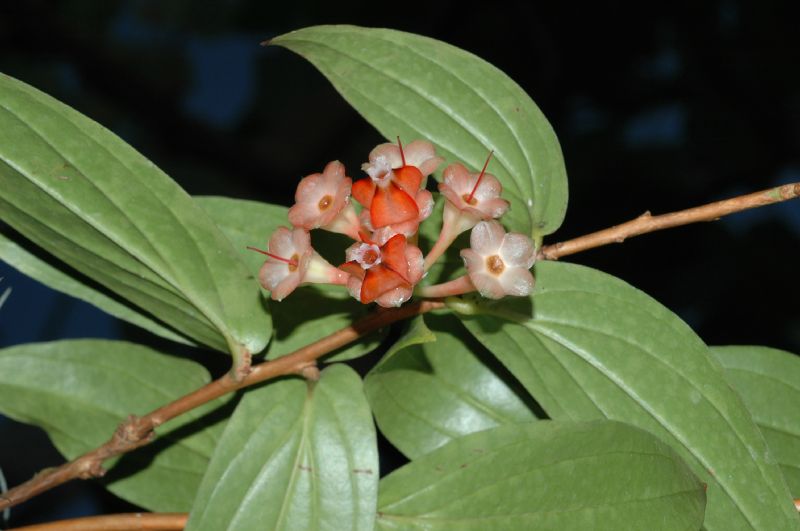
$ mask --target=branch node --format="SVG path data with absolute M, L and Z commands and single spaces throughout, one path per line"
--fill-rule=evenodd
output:
M 252 370 L 252 355 L 249 350 L 243 349 L 240 356 L 235 359 L 231 372 L 231 376 L 233 380 L 237 384 L 241 382 L 249 375 Z
M 298 373 L 309 382 L 317 382 L 320 378 L 320 371 L 315 361 L 312 361 L 298 368 Z

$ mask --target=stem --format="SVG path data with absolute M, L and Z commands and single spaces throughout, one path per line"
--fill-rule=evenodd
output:
M 15 528 L 14 531 L 144 531 L 162 531 L 183 530 L 188 520 L 188 513 L 127 513 L 85 517 L 64 520 Z
M 538 259 L 556 260 L 562 257 L 612 243 L 621 243 L 627 238 L 655 231 L 702 221 L 713 221 L 723 216 L 748 209 L 759 207 L 792 199 L 800 196 L 800 183 L 793 183 L 692 208 L 653 217 L 648 211 L 635 219 L 619 225 L 570 240 L 543 247 L 538 254 Z
M 106 459 L 117 456 L 149 443 L 154 437 L 154 429 L 165 422 L 224 394 L 279 376 L 299 373 L 313 361 L 334 350 L 372 331 L 400 320 L 445 307 L 444 303 L 436 300 L 424 300 L 411 303 L 396 309 L 378 310 L 347 327 L 286 356 L 254 366 L 251 372 L 238 381 L 229 373 L 197 390 L 140 418 L 133 416 L 120 425 L 107 443 L 65 464 L 42 472 L 30 480 L 0 495 L 0 511 L 11 507 L 72 479 L 100 477 L 106 472 L 101 465 Z M 543 247 L 537 258 L 551 260 L 612 243 L 621 243 L 627 238 L 659 230 L 701 221 L 711 221 L 732 213 L 793 199 L 800 196 L 800 183 L 794 183 L 681 211 L 652 217 L 649 212 L 629 222 L 574 239 Z
M 416 291 L 421 297 L 436 298 L 442 298 L 454 296 L 475 291 L 476 289 L 468 275 L 464 275 L 453 280 L 444 283 L 433 285 L 420 287 Z
M 424 300 L 410 303 L 399 308 L 377 310 L 349 326 L 280 358 L 255 365 L 250 372 L 239 380 L 229 373 L 184 396 L 141 417 L 131 416 L 119 426 L 110 440 L 101 446 L 63 465 L 43 471 L 28 481 L 0 495 L 0 510 L 13 506 L 73 479 L 87 479 L 104 476 L 105 470 L 101 464 L 106 460 L 147 444 L 155 438 L 154 428 L 178 416 L 230 392 L 279 376 L 299 374 L 315 360 L 371 332 L 400 320 L 445 307 L 443 302 L 434 300 Z

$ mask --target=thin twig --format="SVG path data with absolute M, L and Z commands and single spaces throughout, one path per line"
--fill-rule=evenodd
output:
M 590 249 L 613 243 L 621 243 L 627 238 L 655 231 L 702 221 L 712 221 L 729 214 L 749 209 L 789 200 L 800 196 L 800 183 L 793 183 L 692 208 L 662 215 L 654 216 L 647 212 L 637 218 L 622 224 L 567 241 L 545 246 L 539 252 L 538 259 L 556 260 L 564 256 L 575 254 Z
M 85 517 L 64 520 L 15 528 L 8 531 L 162 531 L 183 530 L 188 519 L 188 513 L 125 513 L 108 515 Z
M 381 310 L 367 316 L 354 324 L 283 357 L 254 366 L 249 374 L 239 380 L 228 374 L 185 396 L 142 417 L 131 417 L 118 428 L 112 438 L 102 446 L 58 467 L 41 472 L 30 480 L 0 496 L 0 510 L 13 506 L 54 487 L 73 479 L 99 477 L 106 473 L 101 464 L 107 459 L 122 454 L 149 443 L 154 437 L 154 429 L 169 420 L 227 393 L 279 376 L 299 373 L 314 360 L 370 332 L 397 321 L 443 307 L 443 302 L 429 300 L 409 304 L 397 309 Z M 711 221 L 732 213 L 780 202 L 800 196 L 800 183 L 794 183 L 693 208 L 654 217 L 648 212 L 629 222 L 567 241 L 543 247 L 539 254 L 539 259 L 555 260 L 565 256 L 612 243 L 620 243 L 631 237 L 659 230 L 701 221 Z
M 398 321 L 444 307 L 444 303 L 434 300 L 414 301 L 397 309 L 380 309 L 355 322 L 349 326 L 280 358 L 255 365 L 245 377 L 238 381 L 229 373 L 186 395 L 141 417 L 131 416 L 119 426 L 110 440 L 101 446 L 63 465 L 42 471 L 28 481 L 0 495 L 0 510 L 13 506 L 73 479 L 86 479 L 103 476 L 106 472 L 102 465 L 105 460 L 128 452 L 152 441 L 155 435 L 153 430 L 169 420 L 225 394 L 275 377 L 300 373 L 313 361 L 371 332 Z

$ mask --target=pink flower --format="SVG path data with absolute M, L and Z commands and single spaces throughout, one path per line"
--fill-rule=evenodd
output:
M 494 299 L 501 298 L 506 295 L 521 296 L 528 296 L 534 287 L 534 279 L 529 269 L 533 266 L 535 259 L 534 247 L 531 239 L 521 234 L 507 233 L 498 221 L 482 221 L 473 228 L 470 238 L 471 248 L 462 250 L 461 255 L 465 262 L 470 281 L 483 296 Z
M 492 153 L 490 153 L 483 168 L 480 173 L 471 173 L 460 163 L 451 164 L 444 170 L 443 181 L 437 186 L 446 199 L 443 212 L 443 225 L 438 240 L 425 259 L 425 270 L 429 269 L 448 248 L 459 234 L 474 227 L 479 221 L 501 217 L 509 208 L 509 202 L 500 198 L 502 186 L 496 177 L 486 172 Z
M 345 272 L 334 267 L 311 248 L 309 232 L 301 228 L 289 229 L 285 227 L 279 227 L 270 238 L 267 251 L 249 247 L 248 248 L 269 256 L 259 271 L 259 280 L 262 286 L 271 292 L 271 299 L 280 301 L 292 292 L 299 284 L 314 283 L 325 283 L 343 285 L 347 284 L 348 276 Z
M 409 222 L 413 223 L 420 218 L 420 212 L 425 210 L 424 202 L 431 196 L 421 193 L 426 177 L 436 169 L 443 159 L 436 157 L 432 144 L 424 141 L 414 141 L 403 149 L 399 144 L 380 144 L 369 155 L 369 162 L 362 165 L 362 169 L 368 173 L 370 179 L 362 179 L 353 184 L 352 191 L 354 198 L 368 210 L 372 227 L 377 230 L 385 226 Z
M 391 237 L 382 245 L 369 241 L 353 244 L 346 252 L 347 262 L 339 267 L 350 274 L 347 284 L 350 293 L 357 299 L 366 304 L 374 301 L 384 307 L 397 307 L 409 299 L 413 292 L 413 287 L 422 278 L 422 254 L 418 248 L 407 243 L 405 236 L 399 234 Z
M 351 190 L 352 180 L 345 176 L 345 169 L 343 164 L 338 161 L 332 161 L 326 165 L 322 174 L 318 173 L 306 176 L 300 182 L 297 188 L 295 196 L 296 204 L 289 209 L 288 217 L 293 226 L 309 230 L 319 228 L 348 235 L 357 240 L 360 227 L 357 216 L 349 200 Z

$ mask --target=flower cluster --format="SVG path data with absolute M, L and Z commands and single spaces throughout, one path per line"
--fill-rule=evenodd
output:
M 472 173 L 459 162 L 445 168 L 438 189 L 445 201 L 442 227 L 437 241 L 425 257 L 416 244 L 419 225 L 430 216 L 434 205 L 433 195 L 426 188 L 428 178 L 443 162 L 430 142 L 418 140 L 403 147 L 398 138 L 397 144 L 381 144 L 372 151 L 362 169 L 368 176 L 354 182 L 346 175 L 344 165 L 337 161 L 330 162 L 322 172 L 306 176 L 299 184 L 295 196 L 296 203 L 289 209 L 288 218 L 293 228 L 279 227 L 269 239 L 267 251 L 249 247 L 268 256 L 259 273 L 260 284 L 279 302 L 301 284 L 324 283 L 345 286 L 353 297 L 365 304 L 374 302 L 384 307 L 400 306 L 416 292 L 423 297 L 443 297 L 475 291 L 494 299 L 508 295 L 523 296 L 531 292 L 534 280 L 530 272 L 535 257 L 533 242 L 524 235 L 506 232 L 497 220 L 509 209 L 509 203 L 501 198 L 502 186 L 494 176 L 486 172 L 491 154 L 480 172 Z M 450 246 L 459 234 L 471 229 L 470 248 L 460 251 L 468 273 L 454 280 L 432 286 L 416 287 L 425 274 Z M 335 268 L 311 247 L 310 230 L 321 229 L 346 235 L 356 242 L 345 249 L 345 262 Z M 361 205 L 358 213 L 351 199 Z

